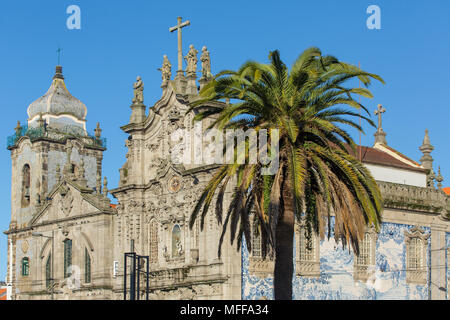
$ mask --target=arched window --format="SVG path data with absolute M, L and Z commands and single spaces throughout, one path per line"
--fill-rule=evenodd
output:
M 356 260 L 357 265 L 362 266 L 367 266 L 371 264 L 372 244 L 372 239 L 370 234 L 366 233 L 364 237 L 364 240 L 360 242 L 359 247 L 359 256 L 357 256 L 357 262 Z
M 411 238 L 407 249 L 408 251 L 408 269 L 411 270 L 421 270 L 423 267 L 423 258 L 422 260 L 423 252 L 423 244 L 421 239 L 419 238 Z
M 426 266 L 427 262 L 427 251 L 430 236 L 430 232 L 426 232 L 421 228 L 416 226 L 404 232 L 405 236 L 406 248 L 406 283 L 426 284 L 428 280 L 427 279 L 427 270 Z
M 28 276 L 29 274 L 29 258 L 27 257 L 23 257 L 25 258 L 22 258 L 21 266 L 22 276 Z
M 45 269 L 46 287 L 49 288 L 51 284 L 52 279 L 51 274 L 51 254 L 50 252 L 46 261 Z
M 261 252 L 262 246 L 262 239 L 261 234 L 259 230 L 259 224 L 256 220 L 253 224 L 252 231 L 252 257 L 259 258 L 263 257 L 262 256 L 262 250 Z
M 21 189 L 22 194 L 21 201 L 22 207 L 28 207 L 30 204 L 30 187 L 31 177 L 30 172 L 31 174 L 30 166 L 27 164 L 25 164 L 22 170 L 22 191 Z
M 315 250 L 314 252 L 315 246 L 315 241 L 314 236 L 315 235 L 311 234 L 311 239 L 308 240 L 307 236 L 306 238 L 306 232 L 305 228 L 301 228 L 299 234 L 299 260 L 304 261 L 314 261 L 315 259 Z
M 181 229 L 179 225 L 175 225 L 172 230 L 172 256 L 174 257 L 181 256 L 183 251 L 182 247 L 181 238 Z
M 150 223 L 149 228 L 149 250 L 150 262 L 153 263 L 157 263 L 158 261 L 158 223 L 154 220 L 153 219 Z
M 68 239 L 64 240 L 64 278 L 67 278 L 71 276 L 71 272 L 70 268 L 72 264 L 72 240 Z
M 85 248 L 85 283 L 91 283 L 91 258 L 89 252 L 87 248 Z
M 71 173 L 75 175 L 76 177 L 78 173 L 78 167 L 74 164 L 72 162 L 71 167 Z

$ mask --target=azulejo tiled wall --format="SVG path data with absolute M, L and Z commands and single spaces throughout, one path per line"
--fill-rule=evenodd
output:
M 446 256 L 445 254 L 446 260 L 445 266 L 446 270 L 446 289 L 447 287 L 446 295 L 446 299 L 450 299 L 449 288 L 450 290 L 450 265 L 449 267 L 450 261 L 450 233 L 446 233 Z
M 371 277 L 366 281 L 355 280 L 353 276 L 354 262 L 354 254 L 347 249 L 342 249 L 342 245 L 335 242 L 332 234 L 330 240 L 324 239 L 320 244 L 320 276 L 315 278 L 308 278 L 293 275 L 293 299 L 299 300 L 306 299 L 311 300 L 366 299 L 370 300 L 381 299 L 428 299 L 429 295 L 430 259 L 430 240 L 429 242 L 426 256 L 427 274 L 427 284 L 423 285 L 407 283 L 406 278 L 406 252 L 405 231 L 411 230 L 414 226 L 401 224 L 383 223 L 376 242 L 375 268 Z M 242 255 L 242 298 L 250 300 L 267 299 L 273 299 L 273 277 L 262 278 L 249 274 L 249 254 L 245 248 Z M 430 228 L 422 227 L 425 233 L 430 233 Z M 447 243 L 450 243 L 450 238 L 447 234 Z M 296 251 L 294 247 L 294 260 Z

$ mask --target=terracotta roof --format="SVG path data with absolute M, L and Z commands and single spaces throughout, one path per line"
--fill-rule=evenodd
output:
M 450 187 L 446 187 L 446 188 L 441 189 L 448 195 L 450 195 Z
M 7 300 L 7 289 L 5 288 L 1 289 L 0 290 L 0 301 L 3 300 Z
M 116 209 L 117 208 L 117 204 L 110 204 L 110 207 Z
M 348 145 L 348 151 L 356 157 L 359 158 L 360 150 L 361 149 L 361 159 L 363 163 L 385 166 L 389 166 L 398 168 L 408 170 L 416 171 L 425 173 L 426 169 L 416 167 L 408 164 L 402 161 L 387 153 L 375 148 L 364 146 L 357 146 L 356 155 L 355 155 Z M 415 164 L 420 165 L 414 161 L 405 156 L 392 148 L 387 148 L 406 160 Z

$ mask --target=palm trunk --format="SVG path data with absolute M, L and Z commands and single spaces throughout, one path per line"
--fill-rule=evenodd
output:
M 291 181 L 287 172 L 281 189 L 282 199 L 282 211 L 278 223 L 275 235 L 276 237 L 275 259 L 274 280 L 274 288 L 275 300 L 292 300 L 292 282 L 294 269 L 293 268 L 293 252 L 294 230 L 294 223 L 295 219 L 294 214 L 292 189 L 291 188 Z

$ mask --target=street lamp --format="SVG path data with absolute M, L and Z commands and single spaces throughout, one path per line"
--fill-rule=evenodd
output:
M 51 300 L 54 300 L 54 253 L 54 232 L 52 229 L 52 236 L 46 236 L 43 234 L 38 232 L 34 232 L 33 231 L 32 236 L 37 237 L 41 237 L 48 238 L 52 240 L 51 260 Z

